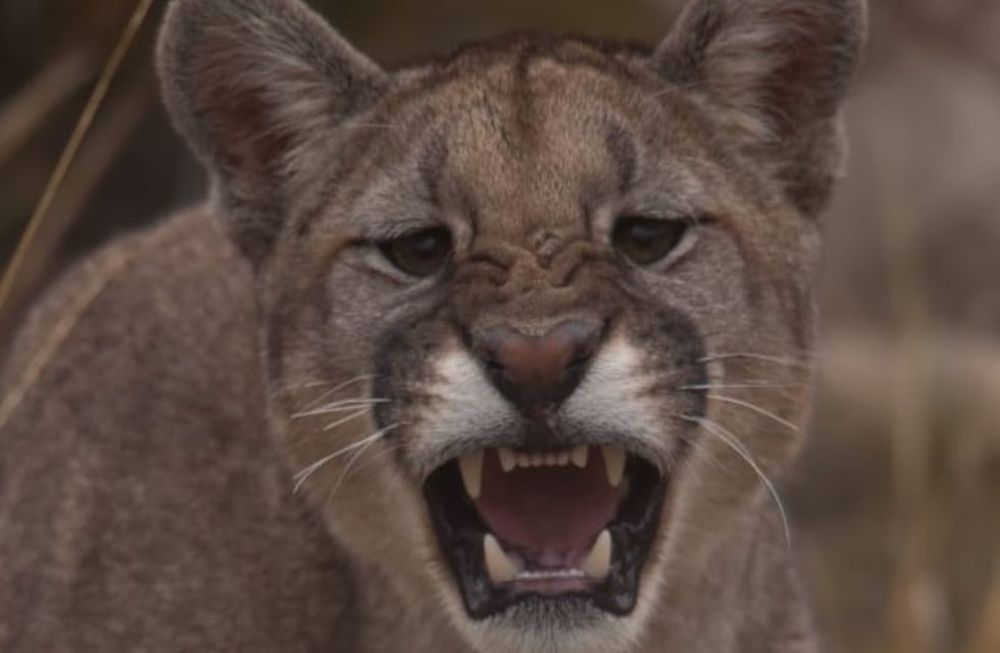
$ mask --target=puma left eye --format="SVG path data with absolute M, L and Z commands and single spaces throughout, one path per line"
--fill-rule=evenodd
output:
M 665 258 L 678 247 L 690 227 L 688 221 L 637 217 L 624 217 L 619 219 L 615 225 L 612 239 L 613 247 L 633 264 L 644 267 L 655 264 Z
M 423 278 L 434 276 L 443 270 L 452 252 L 452 241 L 449 231 L 443 228 L 429 228 L 380 243 L 379 248 L 388 261 L 399 270 L 414 277 Z

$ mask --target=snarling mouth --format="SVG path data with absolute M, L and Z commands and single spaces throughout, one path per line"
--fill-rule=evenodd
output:
M 469 617 L 479 619 L 494 615 L 522 601 L 583 601 L 619 617 L 631 613 L 638 595 L 640 575 L 657 532 L 668 481 L 652 463 L 617 447 L 583 445 L 560 451 L 515 451 L 508 449 L 484 449 L 450 461 L 432 473 L 423 486 L 439 544 L 459 586 Z

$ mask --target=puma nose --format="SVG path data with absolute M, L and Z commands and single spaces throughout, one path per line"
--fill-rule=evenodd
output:
M 563 322 L 541 337 L 528 336 L 514 329 L 503 326 L 491 328 L 481 335 L 478 349 L 492 380 L 501 393 L 523 409 L 535 409 L 547 405 L 558 405 L 572 394 L 582 378 L 599 344 L 602 328 L 598 321 L 572 320 Z

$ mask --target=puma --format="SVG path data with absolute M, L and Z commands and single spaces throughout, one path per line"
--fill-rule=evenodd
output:
M 864 0 L 695 0 L 656 48 L 521 34 L 464 46 L 451 54 L 387 71 L 360 54 L 298 0 L 173 0 L 165 19 L 158 55 L 165 105 L 213 180 L 209 202 L 114 243 L 67 274 L 35 308 L 19 333 L 0 380 L 0 645 L 2 651 L 437 651 L 805 653 L 817 650 L 775 481 L 801 448 L 810 402 L 814 275 L 820 251 L 820 216 L 842 161 L 838 116 L 863 46 Z

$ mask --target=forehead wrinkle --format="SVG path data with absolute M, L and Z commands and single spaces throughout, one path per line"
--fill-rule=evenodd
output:
M 457 195 L 464 215 L 472 205 L 476 210 L 475 234 L 498 236 L 515 244 L 528 244 L 541 225 L 548 225 L 566 236 L 588 234 L 587 191 L 599 186 L 609 193 L 632 178 L 637 166 L 637 148 L 615 115 L 613 88 L 605 88 L 607 72 L 565 63 L 525 46 L 513 57 L 474 78 L 456 79 L 435 88 L 429 100 L 448 108 L 434 117 L 432 129 L 446 139 L 444 154 L 433 141 L 425 146 L 421 168 L 425 186 L 448 196 Z M 581 100 L 595 98 L 597 106 Z
M 537 120 L 536 95 L 530 76 L 533 61 L 538 58 L 538 47 L 532 43 L 527 43 L 522 48 L 519 56 L 512 63 L 512 90 L 511 97 L 514 109 L 513 113 L 516 130 L 520 142 L 529 147 L 533 144 L 538 134 L 536 127 Z
M 524 92 L 532 95 L 531 107 L 533 127 L 530 138 L 518 137 L 519 149 L 513 152 L 502 146 L 503 132 L 490 127 L 498 122 L 492 117 L 486 128 L 492 132 L 490 141 L 478 140 L 465 173 L 473 179 L 477 195 L 483 199 L 483 209 L 492 215 L 486 230 L 526 245 L 532 242 L 540 227 L 566 235 L 586 235 L 588 226 L 585 212 L 586 192 L 595 171 L 602 176 L 616 176 L 602 141 L 604 120 L 599 112 L 585 112 L 563 93 L 544 82 L 548 75 L 531 78 Z M 527 108 L 524 103 L 505 106 L 511 113 L 524 112 Z M 621 157 L 622 167 L 629 167 L 626 154 Z M 556 79 L 557 86 L 564 89 L 566 80 Z M 576 89 L 577 95 L 586 89 Z M 505 122 L 513 117 L 507 114 Z
M 618 173 L 619 191 L 624 193 L 634 182 L 638 164 L 637 148 L 631 136 L 620 124 L 612 123 L 608 129 L 605 139 L 605 144 L 611 159 L 615 164 Z
M 441 206 L 441 179 L 442 171 L 446 164 L 449 156 L 449 150 L 447 141 L 441 133 L 435 133 L 426 143 L 418 160 L 418 174 L 425 188 L 429 201 L 436 206 Z

